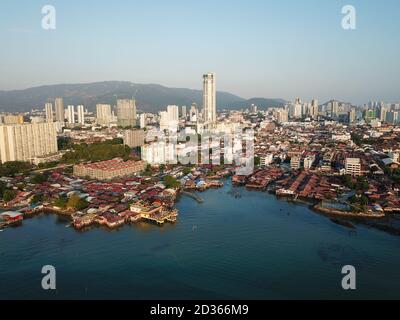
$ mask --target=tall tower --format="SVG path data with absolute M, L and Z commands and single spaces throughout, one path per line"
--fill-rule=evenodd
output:
M 203 100 L 204 116 L 204 120 L 206 124 L 215 124 L 217 119 L 216 112 L 216 73 L 208 73 L 203 76 Z
M 73 105 L 68 105 L 67 112 L 67 119 L 69 124 L 75 124 L 75 109 Z
M 56 121 L 59 122 L 64 122 L 65 118 L 65 113 L 63 99 L 61 98 L 56 98 L 55 101 L 55 107 Z
M 84 106 L 82 105 L 78 105 L 77 107 L 78 123 L 82 125 L 86 124 L 85 123 L 85 115 Z
M 111 105 L 105 104 L 97 104 L 96 107 L 96 122 L 101 125 L 108 126 L 109 126 L 111 121 L 112 121 L 112 116 Z
M 52 103 L 46 103 L 45 106 L 46 122 L 51 123 L 54 121 L 53 112 L 53 107 Z
M 122 127 L 126 127 L 131 126 L 133 127 L 136 126 L 136 104 L 135 100 L 123 99 L 121 99 L 117 101 L 117 111 L 118 125 Z
M 317 118 L 318 116 L 319 111 L 318 100 L 314 99 L 313 98 L 311 105 L 311 110 L 310 115 L 311 113 L 312 118 Z

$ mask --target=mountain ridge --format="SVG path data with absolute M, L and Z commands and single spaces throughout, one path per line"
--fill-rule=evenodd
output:
M 202 104 L 203 91 L 199 90 L 183 88 L 174 88 L 168 87 L 158 84 L 139 84 L 127 81 L 103 81 L 103 82 L 68 84 L 44 85 L 25 89 L 13 90 L 8 91 L 0 90 L 0 111 L 13 112 L 27 112 L 34 108 L 43 109 L 45 102 L 54 102 L 55 97 L 63 97 L 65 106 L 70 104 L 75 105 L 83 104 L 87 109 L 94 111 L 96 103 L 102 103 L 116 105 L 116 98 L 127 99 L 134 98 L 137 102 L 138 110 L 149 112 L 156 112 L 165 109 L 168 104 L 175 104 L 181 106 L 186 104 L 189 108 L 192 103 L 196 103 L 200 108 Z M 271 106 L 280 106 L 285 100 L 279 99 L 253 98 L 248 100 L 236 95 L 227 92 L 217 91 L 217 109 L 233 109 L 237 108 L 248 107 L 255 101 L 261 102 L 259 108 L 267 108 Z

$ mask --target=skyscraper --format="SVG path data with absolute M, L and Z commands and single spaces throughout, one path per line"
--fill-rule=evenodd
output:
M 134 148 L 143 146 L 145 142 L 145 131 L 140 129 L 132 129 L 128 130 L 125 130 L 123 136 L 123 140 L 125 145 L 129 146 L 130 148 Z
M 161 112 L 160 113 L 160 130 L 168 130 L 170 126 L 169 115 L 167 111 L 163 111 Z
M 189 117 L 191 122 L 195 122 L 198 121 L 198 112 L 197 105 L 194 103 L 193 103 L 190 109 L 189 113 Z
M 55 109 L 56 121 L 59 122 L 64 122 L 65 118 L 65 112 L 64 107 L 63 98 L 56 98 L 55 101 Z
M 142 129 L 146 128 L 147 124 L 147 115 L 144 113 L 140 115 L 140 128 Z
M 135 100 L 123 99 L 121 99 L 117 101 L 117 110 L 118 126 L 125 127 L 132 126 L 132 127 L 136 126 L 136 105 Z
M 355 108 L 351 108 L 351 110 L 350 110 L 348 115 L 349 121 L 350 124 L 355 122 L 356 118 L 356 112 Z
M 101 125 L 105 126 L 109 126 L 112 119 L 111 105 L 105 104 L 97 104 L 96 107 L 96 122 Z
M 339 112 L 339 105 L 338 101 L 334 100 L 331 103 L 331 116 L 333 117 L 337 117 Z
M 311 105 L 311 107 L 310 114 L 312 118 L 317 118 L 319 113 L 319 111 L 318 100 L 314 99 L 313 98 Z
M 187 108 L 186 106 L 182 106 L 181 109 L 181 118 L 185 120 L 186 120 L 187 116 Z
M 215 124 L 216 122 L 216 73 L 208 73 L 203 76 L 203 100 L 204 120 L 206 124 Z
M 78 105 L 77 108 L 78 123 L 82 125 L 86 124 L 85 123 L 85 113 L 84 106 L 82 105 Z
M 75 124 L 75 115 L 74 106 L 72 105 L 68 105 L 67 112 L 67 119 L 69 124 Z
M 46 103 L 45 106 L 46 122 L 51 123 L 54 121 L 53 111 L 53 107 L 52 103 Z
M 29 161 L 34 158 L 58 152 L 57 140 L 56 123 L 36 123 L 34 124 L 28 124 L 6 125 L 0 126 L 0 162 L 2 163 L 12 161 Z

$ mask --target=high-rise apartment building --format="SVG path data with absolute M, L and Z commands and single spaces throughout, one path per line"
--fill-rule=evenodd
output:
M 68 105 L 67 110 L 67 120 L 69 124 L 75 124 L 75 109 L 73 105 Z
M 277 111 L 277 122 L 280 123 L 284 123 L 289 121 L 289 115 L 287 110 L 283 109 Z
M 147 115 L 144 113 L 140 115 L 140 128 L 143 129 L 147 127 Z
M 0 159 L 1 163 L 13 161 L 29 161 L 34 158 L 55 153 L 58 151 L 57 140 L 56 123 L 36 123 L 34 124 L 10 125 L 4 125 L 0 126 Z
M 179 121 L 179 107 L 175 105 L 169 105 L 168 107 L 167 105 L 167 110 L 168 116 L 169 126 L 171 130 L 175 129 L 175 131 L 178 127 Z
M 186 120 L 187 116 L 187 108 L 186 106 L 182 106 L 181 109 L 181 118 L 185 120 Z
M 397 111 L 388 111 L 386 115 L 386 122 L 392 124 L 397 124 L 399 121 L 399 112 Z
M 310 114 L 311 117 L 315 119 L 316 118 L 318 118 L 319 113 L 319 109 L 318 100 L 314 99 L 313 99 L 311 103 Z
M 339 105 L 338 101 L 334 100 L 331 103 L 331 116 L 333 117 L 337 117 L 339 112 Z
M 191 107 L 189 114 L 189 117 L 191 122 L 195 122 L 198 121 L 198 111 L 196 103 L 195 105 L 194 103 Z
M 107 104 L 97 104 L 96 107 L 96 120 L 97 124 L 99 124 L 103 126 L 109 126 L 111 121 L 112 121 L 113 115 L 112 117 L 111 105 Z
M 349 112 L 348 116 L 349 120 L 349 122 L 350 124 L 355 122 L 356 118 L 356 112 L 355 108 L 352 108 Z
M 170 126 L 169 115 L 167 111 L 163 111 L 161 112 L 160 113 L 160 129 L 161 131 L 165 130 L 169 130 Z
M 65 113 L 63 99 L 61 98 L 56 98 L 55 101 L 55 111 L 56 121 L 59 122 L 63 123 L 65 120 Z
M 203 76 L 203 108 L 204 112 L 203 117 L 205 124 L 215 124 L 217 119 L 216 110 L 216 73 L 208 73 Z
M 77 114 L 78 124 L 84 125 L 85 123 L 85 113 L 84 106 L 82 105 L 78 105 L 77 108 Z
M 136 126 L 136 104 L 135 100 L 123 99 L 121 99 L 117 101 L 117 110 L 118 126 L 125 127 L 127 127 L 132 126 L 132 127 Z
M 134 129 L 132 130 L 126 130 L 125 129 L 123 139 L 124 141 L 124 145 L 126 145 L 130 147 L 130 148 L 134 148 L 143 146 L 145 141 L 145 131 L 143 130 L 138 129 Z
M 54 122 L 53 106 L 52 103 L 46 103 L 45 106 L 45 112 L 46 118 L 46 122 L 50 123 Z

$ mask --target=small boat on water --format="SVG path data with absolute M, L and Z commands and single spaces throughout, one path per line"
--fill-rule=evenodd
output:
M 0 232 L 4 232 L 4 229 L 0 229 Z

